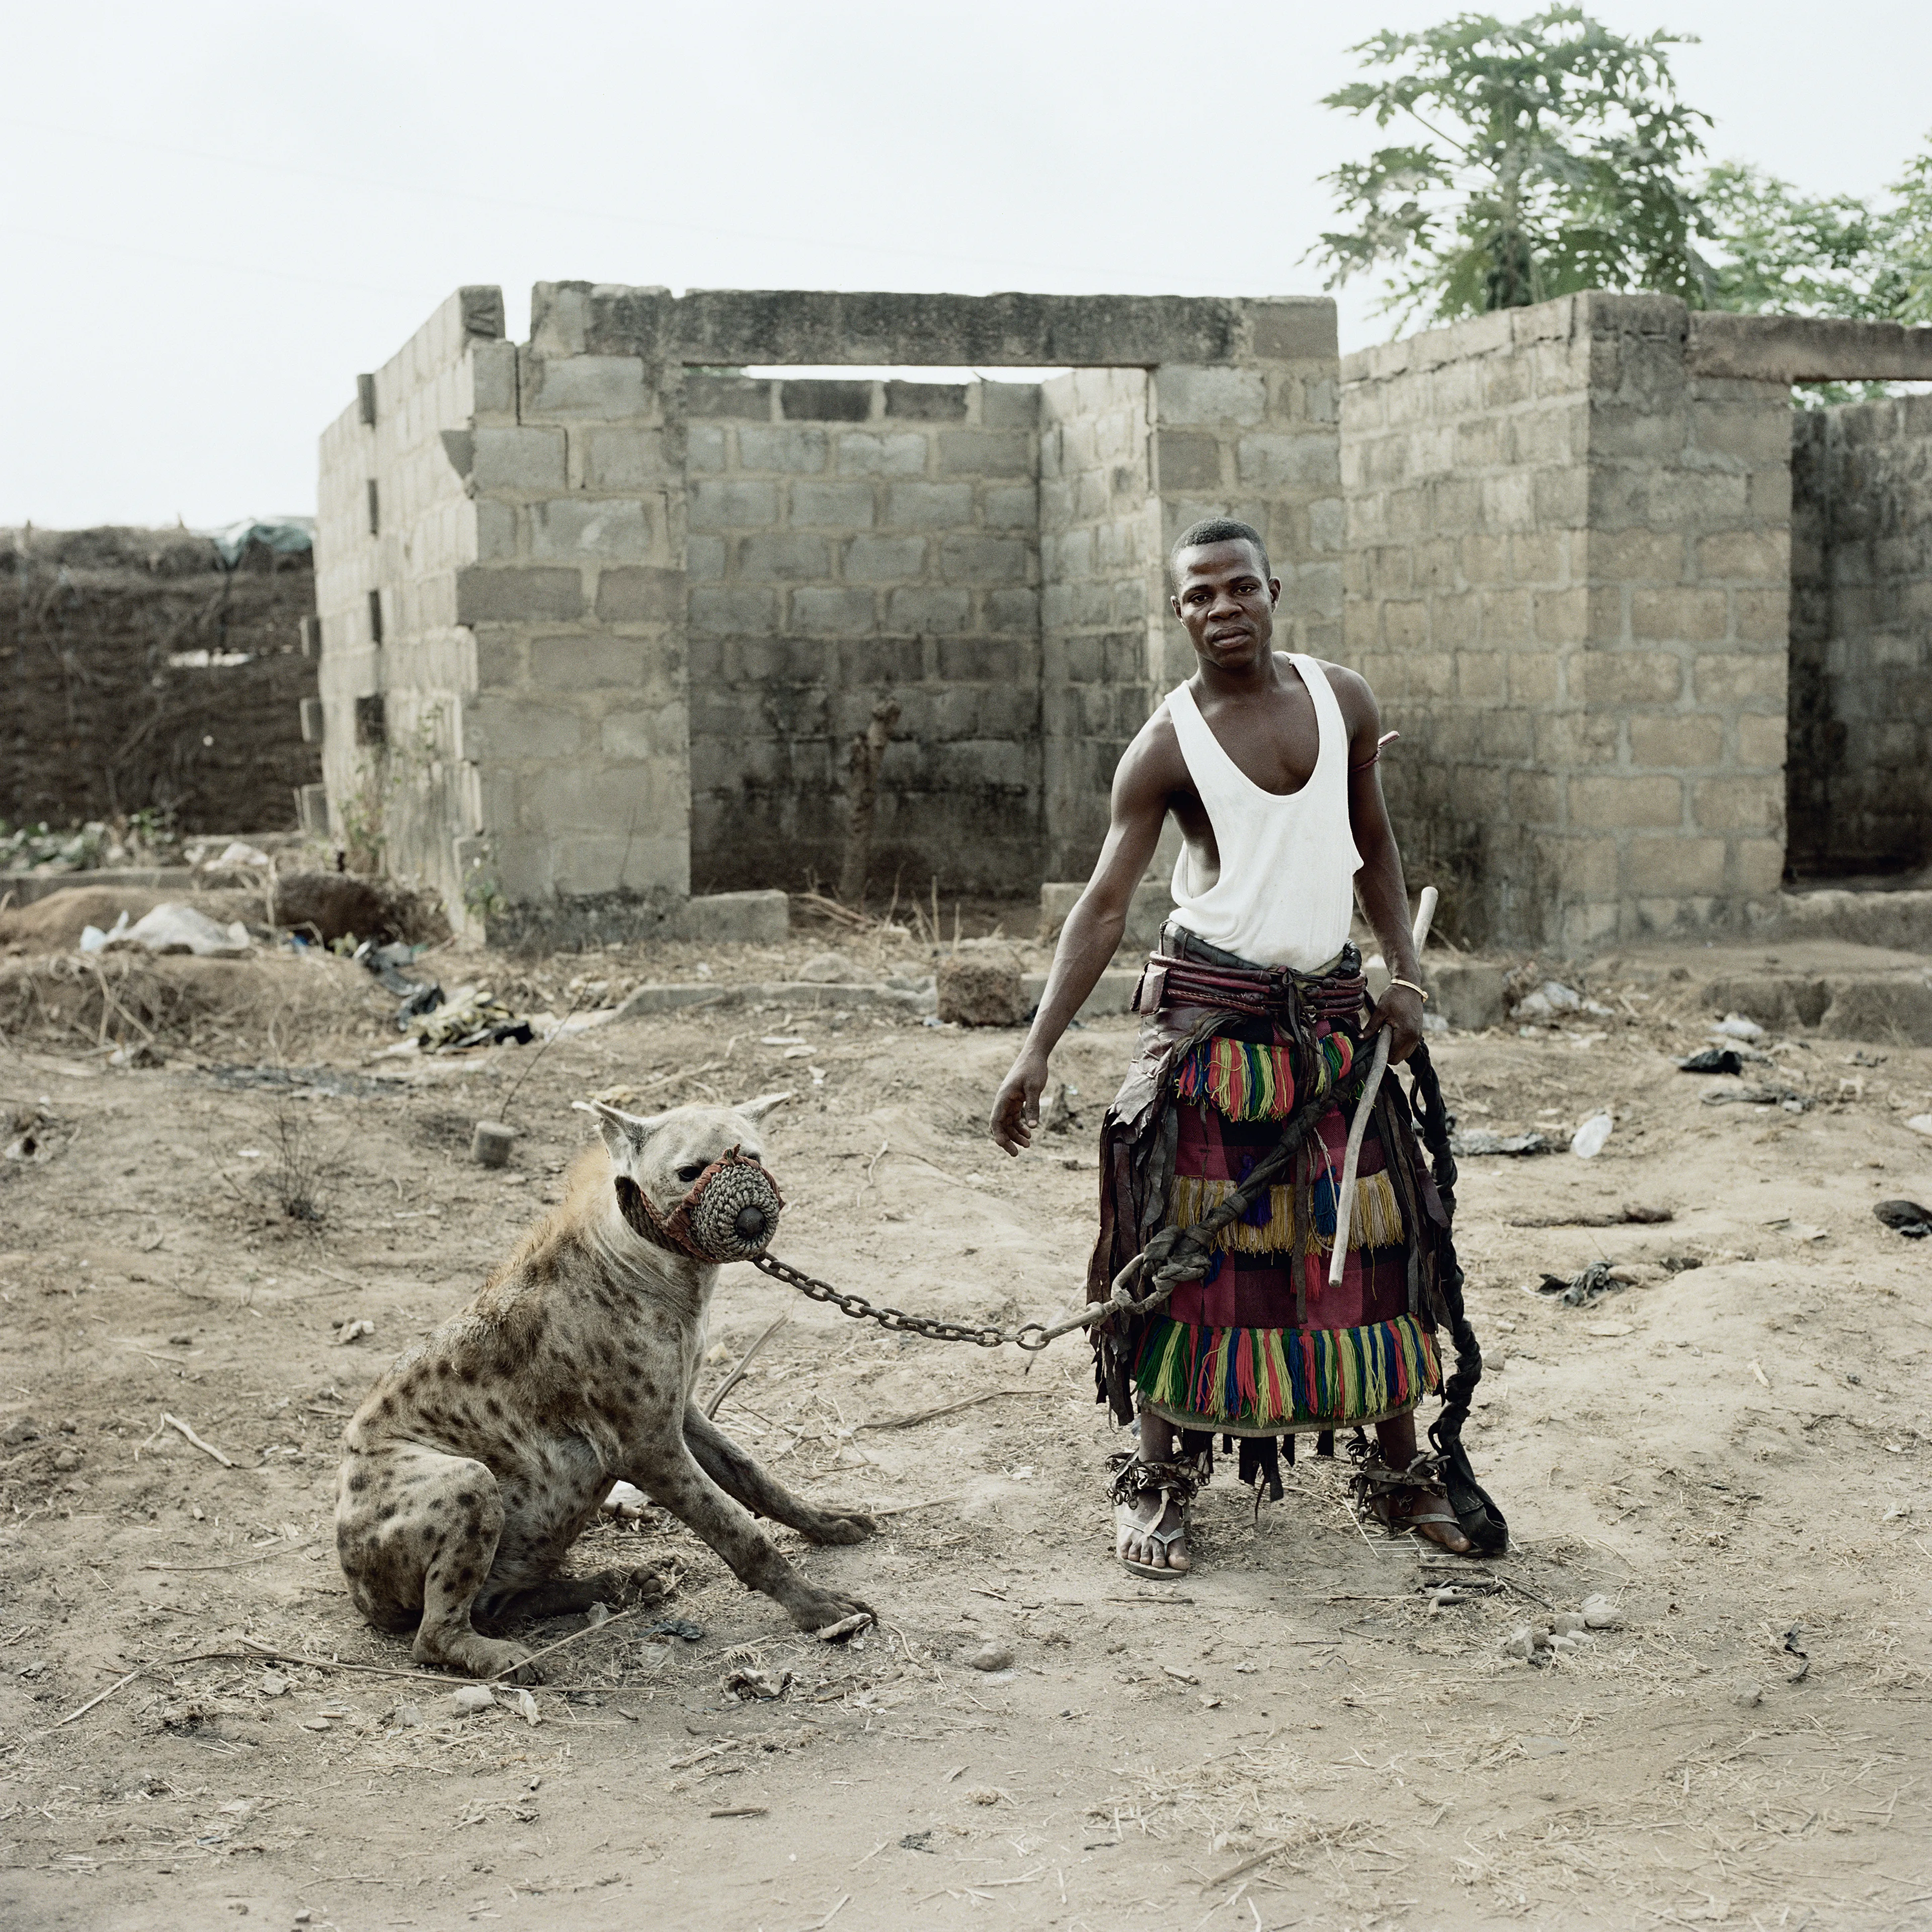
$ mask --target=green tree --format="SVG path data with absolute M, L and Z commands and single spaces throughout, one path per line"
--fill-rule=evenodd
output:
M 1384 31 L 1351 50 L 1387 76 L 1357 82 L 1325 98 L 1324 104 L 1389 125 L 1411 123 L 1426 139 L 1384 148 L 1322 176 L 1354 228 L 1324 234 L 1312 255 L 1330 265 L 1330 288 L 1360 273 L 1386 272 L 1393 281 L 1384 310 L 1444 321 L 1588 289 L 1658 290 L 1701 304 L 1706 268 L 1694 245 L 1699 211 L 1688 176 L 1709 118 L 1678 100 L 1666 51 L 1688 38 L 1658 32 L 1634 41 L 1615 35 L 1575 6 L 1554 6 L 1516 24 L 1471 13 L 1415 34 Z
M 1714 244 L 1718 258 L 1708 268 L 1708 306 L 1748 313 L 1772 312 L 1932 324 L 1932 136 L 1887 190 L 1888 200 L 1869 206 L 1849 195 L 1810 196 L 1752 164 L 1725 162 L 1710 170 L 1702 190 L 1702 230 Z

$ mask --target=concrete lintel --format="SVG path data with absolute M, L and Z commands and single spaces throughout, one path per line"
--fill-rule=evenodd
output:
M 1221 364 L 1262 358 L 1331 357 L 1334 352 L 1334 304 L 1326 297 L 1246 302 L 1214 298 L 1046 296 L 1014 292 L 981 297 L 940 294 L 800 291 L 694 291 L 665 304 L 664 334 L 676 360 L 714 364 L 1154 367 L 1163 363 Z M 606 337 L 624 325 L 616 292 L 592 291 L 590 343 L 609 352 Z
M 1762 380 L 1784 383 L 1814 381 L 1932 380 L 1932 328 L 1910 328 L 1895 323 L 1789 316 L 1698 313 L 1690 316 L 1688 362 L 1693 374 L 1714 377 Z

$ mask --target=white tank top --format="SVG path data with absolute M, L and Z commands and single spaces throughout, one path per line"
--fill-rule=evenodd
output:
M 1210 883 L 1192 848 L 1184 846 L 1173 878 L 1174 921 L 1210 944 L 1256 964 L 1310 971 L 1328 964 L 1348 938 L 1353 906 L 1352 880 L 1362 861 L 1353 842 L 1348 803 L 1347 735 L 1337 700 L 1318 661 L 1297 652 L 1289 656 L 1314 705 L 1318 728 L 1318 760 L 1306 782 L 1294 793 L 1280 796 L 1259 787 L 1240 770 L 1216 738 L 1185 684 L 1170 693 L 1166 704 L 1188 771 L 1211 823 L 1220 856 L 1219 874 Z

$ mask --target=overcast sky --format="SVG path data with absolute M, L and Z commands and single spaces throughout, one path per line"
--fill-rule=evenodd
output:
M 4 388 L 0 405 L 0 524 L 223 524 L 245 515 L 313 509 L 317 433 L 452 287 L 499 282 L 520 337 L 533 280 L 571 278 L 691 286 L 1222 293 L 1319 292 L 1321 274 L 1300 259 L 1330 214 L 1317 175 L 1372 144 L 1369 131 L 1317 104 L 1356 71 L 1346 46 L 1378 26 L 1419 27 L 1448 16 L 1449 4 L 1228 4 L 1206 12 L 1120 0 L 739 4 L 84 4 L 8 10 L 8 112 L 0 118 Z M 1810 190 L 1874 195 L 1932 125 L 1932 10 L 1919 0 L 1598 0 L 1598 16 L 1630 34 L 1663 26 L 1702 36 L 1676 59 L 1684 96 L 1714 116 L 1714 155 L 1755 159 Z M 1342 292 L 1344 347 L 1388 334 L 1365 289 Z

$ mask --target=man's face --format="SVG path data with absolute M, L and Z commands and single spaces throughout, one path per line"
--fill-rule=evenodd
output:
M 1171 604 L 1202 661 L 1226 671 L 1246 671 L 1267 662 L 1272 647 L 1273 611 L 1280 594 L 1280 581 L 1268 578 L 1256 545 L 1242 539 L 1192 547 L 1180 553 L 1175 562 L 1177 589 Z

